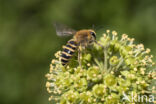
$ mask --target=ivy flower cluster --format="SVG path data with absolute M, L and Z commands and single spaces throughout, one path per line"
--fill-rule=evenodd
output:
M 129 99 L 131 99 L 131 93 L 139 95 L 146 95 L 148 96 L 155 93 L 155 85 L 152 86 L 152 84 L 156 78 L 156 73 L 153 67 L 155 63 L 152 60 L 153 56 L 150 53 L 150 49 L 145 49 L 143 44 L 137 44 L 139 45 L 134 44 L 134 38 L 130 38 L 124 33 L 120 39 L 116 31 L 107 30 L 99 40 L 98 43 L 101 45 L 95 44 L 82 51 L 82 55 L 81 60 L 82 64 L 81 68 L 78 63 L 77 57 L 77 53 L 73 56 L 68 65 L 64 67 L 61 63 L 59 57 L 61 53 L 59 50 L 55 55 L 57 59 L 53 59 L 50 65 L 50 69 L 48 74 L 46 74 L 47 79 L 46 86 L 47 90 L 50 95 L 49 100 L 58 104 L 133 104 L 138 102 L 131 100 L 131 102 L 127 100 L 123 100 L 123 94 L 126 94 Z

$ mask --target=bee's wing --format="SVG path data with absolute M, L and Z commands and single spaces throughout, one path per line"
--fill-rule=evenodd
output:
M 76 33 L 76 30 L 72 29 L 67 26 L 63 24 L 58 23 L 54 23 L 54 26 L 56 30 L 57 35 L 60 36 L 68 36 L 72 35 Z

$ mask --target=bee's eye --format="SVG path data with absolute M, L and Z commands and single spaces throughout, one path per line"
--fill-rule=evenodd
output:
M 96 36 L 94 32 L 90 32 L 90 33 L 96 40 Z

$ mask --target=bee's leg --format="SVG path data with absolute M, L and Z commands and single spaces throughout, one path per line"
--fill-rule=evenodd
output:
M 95 42 L 95 43 L 104 49 L 105 47 L 101 44 L 96 41 Z
M 79 65 L 82 69 L 81 60 L 82 56 L 81 49 L 81 45 L 78 50 L 78 59 Z

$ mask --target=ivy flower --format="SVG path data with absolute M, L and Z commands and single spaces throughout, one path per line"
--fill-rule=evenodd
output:
M 50 95 L 49 100 L 57 103 L 58 104 L 123 104 L 138 103 L 138 100 L 132 101 L 132 94 L 140 96 L 147 96 L 148 99 L 150 96 L 154 95 L 155 91 L 155 87 L 154 83 L 156 78 L 156 73 L 153 67 L 156 64 L 152 60 L 154 55 L 150 55 L 150 49 L 145 49 L 144 44 L 137 44 L 139 45 L 134 44 L 134 38 L 129 38 L 127 34 L 122 34 L 121 38 L 119 37 L 117 32 L 113 31 L 107 30 L 97 42 L 102 45 L 102 47 L 95 43 L 93 46 L 89 47 L 82 51 L 82 55 L 81 60 L 82 64 L 81 68 L 78 63 L 76 54 L 72 58 L 67 66 L 62 66 L 61 61 L 60 63 L 59 57 L 61 52 L 59 51 L 55 54 L 56 58 L 52 60 L 50 66 L 49 73 L 46 74 L 47 81 L 46 86 L 47 90 Z M 124 94 L 125 94 L 129 100 L 124 100 Z M 149 101 L 145 103 L 150 103 L 151 100 L 147 100 Z

